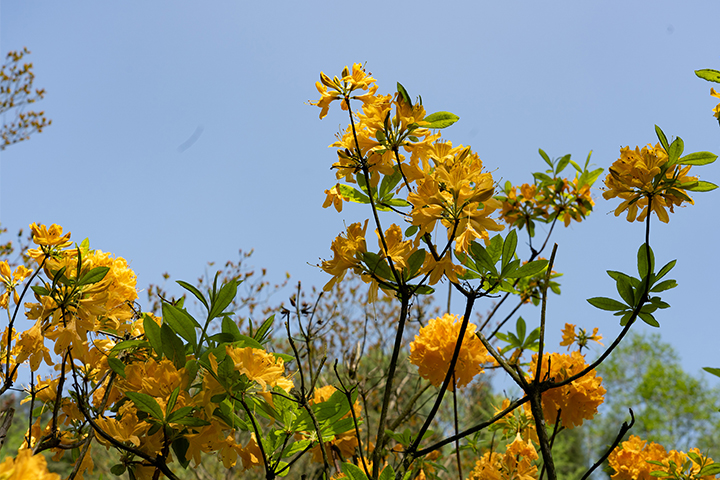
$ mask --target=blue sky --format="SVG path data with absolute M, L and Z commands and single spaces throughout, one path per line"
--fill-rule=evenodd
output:
M 593 150 L 593 163 L 606 169 L 618 157 L 620 147 L 655 143 L 654 124 L 684 139 L 687 151 L 708 150 L 720 153 L 720 129 L 711 114 L 710 84 L 695 77 L 693 69 L 720 68 L 720 4 L 716 0 L 683 2 L 571 1 L 543 2 L 334 2 L 58 2 L 38 0 L 32 2 L 0 1 L 0 51 L 31 49 L 37 84 L 48 92 L 41 106 L 54 124 L 29 142 L 8 148 L 0 158 L 0 222 L 12 232 L 33 222 L 62 224 L 78 241 L 89 236 L 92 246 L 128 258 L 141 286 L 158 282 L 166 270 L 176 279 L 193 281 L 204 272 L 207 261 L 237 260 L 237 251 L 255 249 L 254 266 L 268 268 L 271 281 L 282 281 L 286 271 L 305 285 L 323 285 L 328 277 L 313 265 L 330 255 L 330 241 L 349 223 L 366 218 L 363 208 L 321 209 L 325 189 L 334 184 L 334 151 L 327 148 L 347 119 L 337 110 L 320 122 L 318 109 L 305 103 L 319 97 L 314 85 L 321 70 L 333 76 L 352 62 L 366 62 L 383 92 L 390 93 L 399 80 L 413 96 L 421 95 L 427 111 L 448 110 L 460 116 L 460 121 L 442 134 L 456 144 L 471 144 L 497 179 L 518 184 L 531 181 L 530 171 L 543 169 L 538 147 L 555 158 L 570 152 L 579 163 Z M 681 286 L 664 297 L 674 308 L 658 314 L 662 336 L 679 350 L 689 371 L 720 364 L 717 352 L 717 253 L 719 193 L 695 194 L 696 205 L 676 211 L 668 225 L 653 224 L 652 244 L 659 263 L 679 258 L 674 277 Z M 564 273 L 562 298 L 551 301 L 550 345 L 556 345 L 565 321 L 600 330 L 608 340 L 619 328 L 615 319 L 584 302 L 590 296 L 613 296 L 614 284 L 604 272 L 608 269 L 633 272 L 636 252 L 643 239 L 642 226 L 611 215 L 618 202 L 605 202 L 596 190 L 596 210 L 586 222 L 558 231 L 553 239 L 560 244 L 556 269 Z M 715 165 L 698 169 L 703 179 L 720 183 L 720 169 Z M 537 321 L 538 311 L 522 313 L 528 322 Z

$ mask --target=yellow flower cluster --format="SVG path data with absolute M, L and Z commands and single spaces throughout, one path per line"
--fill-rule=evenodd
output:
M 412 225 L 406 240 L 399 226 L 393 226 L 388 234 L 393 247 L 381 243 L 379 257 L 391 260 L 400 272 L 408 263 L 409 258 L 439 223 L 446 229 L 448 246 L 454 243 L 455 251 L 468 252 L 472 241 L 489 239 L 488 231 L 500 231 L 505 227 L 489 217 L 501 209 L 501 203 L 493 197 L 495 190 L 492 174 L 483 170 L 483 164 L 479 157 L 468 147 L 441 140 L 439 134 L 431 131 L 446 125 L 435 116 L 429 116 L 420 102 L 412 103 L 402 86 L 395 95 L 378 95 L 375 79 L 366 74 L 361 65 L 355 64 L 351 70 L 346 66 L 341 78 L 331 79 L 323 73 L 317 86 L 322 98 L 313 104 L 321 108 L 321 118 L 325 116 L 331 101 L 342 99 L 343 108 L 347 109 L 352 99 L 362 100 L 362 107 L 350 115 L 350 124 L 331 146 L 337 149 L 338 160 L 333 165 L 338 180 L 360 185 L 361 192 L 347 185 L 338 184 L 327 190 L 323 206 L 341 211 L 344 201 L 374 202 L 378 209 L 394 210 Z M 321 268 L 334 276 L 326 286 L 326 290 L 342 279 L 346 270 L 351 268 L 367 282 L 384 283 L 374 268 L 358 258 L 360 243 L 356 241 L 361 224 L 354 224 L 333 242 L 333 260 L 323 262 Z M 446 277 L 455 283 L 462 268 L 454 264 L 451 253 L 443 253 L 442 258 L 437 259 L 426 256 L 419 274 L 428 276 L 431 285 Z M 393 185 L 383 189 L 380 179 Z M 395 198 L 404 189 L 406 197 Z M 368 93 L 356 96 L 358 90 Z M 386 278 L 392 283 L 397 278 Z
M 419 333 L 411 344 L 410 362 L 418 367 L 421 376 L 437 387 L 441 385 L 448 371 L 455 347 L 459 337 L 462 319 L 455 315 L 446 314 L 429 321 L 428 325 L 420 329 Z M 455 384 L 459 387 L 464 387 L 478 374 L 484 372 L 483 365 L 492 362 L 492 358 L 480 341 L 474 334 L 477 327 L 473 324 L 469 323 L 466 330 L 455 368 Z M 448 389 L 454 391 L 454 384 L 450 383 Z
M 234 378 L 249 382 L 246 393 L 255 394 L 272 408 L 270 389 L 292 390 L 292 381 L 286 376 L 283 360 L 262 349 L 225 345 L 224 375 L 220 375 L 216 352 L 209 355 L 207 371 L 199 367 L 199 360 L 186 348 L 186 359 L 171 358 L 169 342 L 162 353 L 151 348 L 143 328 L 150 320 L 162 331 L 166 328 L 161 319 L 148 314 L 136 315 L 133 303 L 137 298 L 136 277 L 124 259 L 98 250 L 90 250 L 86 242 L 70 249 L 70 233 L 64 234 L 62 227 L 32 224 L 30 229 L 36 246 L 28 253 L 41 269 L 43 284 L 32 287 L 36 302 L 25 303 L 27 319 L 34 320 L 34 325 L 19 336 L 14 328 L 5 331 L 2 340 L 3 349 L 11 348 L 11 359 L 16 365 L 27 361 L 34 372 L 43 364 L 58 364 L 54 376 L 37 379 L 24 402 L 31 398 L 46 411 L 54 411 L 57 403 L 59 415 L 55 418 L 38 417 L 27 436 L 28 441 L 16 459 L 6 461 L 0 468 L 11 473 L 36 468 L 26 458 L 34 447 L 54 436 L 61 444 L 51 449 L 58 461 L 71 445 L 81 444 L 87 439 L 88 422 L 75 401 L 60 385 L 69 383 L 69 376 L 87 386 L 90 392 L 88 400 L 102 414 L 94 420 L 105 436 L 98 434 L 94 437 L 107 448 L 116 447 L 107 437 L 126 443 L 152 457 L 163 456 L 169 446 L 166 428 L 170 428 L 187 440 L 186 460 L 200 463 L 203 454 L 217 454 L 228 469 L 240 458 L 245 468 L 262 465 L 262 455 L 254 435 L 242 446 L 235 437 L 236 430 L 216 415 L 219 404 L 228 394 L 228 387 L 218 382 L 220 377 L 228 375 L 228 364 Z M 9 298 L 32 271 L 18 267 L 14 273 L 4 261 L 0 266 L 0 280 L 5 286 L 3 299 Z M 148 463 L 130 459 L 126 465 L 138 479 L 152 479 L 157 469 Z M 148 405 L 156 405 L 155 422 L 168 419 L 165 431 L 148 420 Z M 92 472 L 92 456 L 88 454 L 81 459 L 79 479 L 83 471 Z M 46 338 L 54 343 L 54 353 L 65 360 L 59 362 L 45 345 Z M 130 345 L 117 352 L 113 348 L 129 341 Z
M 572 221 L 581 222 L 592 210 L 594 203 L 591 194 L 591 186 L 587 184 L 581 185 L 577 176 L 572 180 L 564 178 L 555 182 L 538 185 L 523 184 L 519 188 L 515 186 L 506 186 L 505 195 L 497 198 L 502 202 L 502 218 L 507 224 L 521 227 L 535 220 L 547 221 L 556 217 L 563 222 L 564 226 L 568 227 Z
M 18 286 L 34 272 L 23 265 L 18 265 L 13 273 L 9 265 L 5 260 L 0 263 L 0 285 L 5 286 L 5 291 L 0 296 L 0 308 L 8 309 L 10 295 L 12 294 L 14 303 L 17 305 L 19 301 L 19 295 L 17 291 Z
M 610 477 L 614 480 L 652 480 L 659 477 L 651 472 L 664 472 L 663 477 L 678 478 L 687 478 L 695 480 L 709 480 L 714 479 L 715 475 L 698 476 L 702 466 L 695 460 L 700 459 L 706 465 L 713 463 L 712 458 L 704 457 L 697 448 L 690 451 L 693 455 L 689 455 L 683 452 L 674 450 L 667 452 L 662 445 L 652 442 L 645 441 L 632 434 L 628 441 L 624 442 L 609 455 L 608 460 L 609 464 L 615 473 Z M 682 467 L 687 466 L 687 471 Z
M 549 390 L 542 394 L 542 404 L 545 420 L 550 424 L 554 424 L 560 409 L 560 419 L 564 427 L 571 428 L 581 425 L 583 421 L 592 419 L 597 413 L 597 408 L 603 403 L 606 390 L 601 384 L 602 378 L 597 376 L 596 370 L 592 370 L 591 372 L 567 385 Z M 541 379 L 548 379 L 554 382 L 560 382 L 583 370 L 587 366 L 584 356 L 577 351 L 570 354 L 551 353 L 543 355 Z M 532 356 L 529 372 L 534 377 L 537 370 L 538 354 Z
M 538 476 L 538 468 L 533 462 L 538 460 L 538 455 L 532 443 L 524 441 L 518 434 L 513 442 L 507 446 L 506 452 L 502 454 L 490 451 L 484 454 L 480 459 L 476 461 L 476 465 L 469 475 L 468 480 L 537 480 Z
M 637 147 L 633 150 L 628 147 L 621 148 L 621 157 L 613 163 L 605 180 L 606 191 L 602 194 L 605 199 L 618 197 L 624 200 L 615 210 L 616 217 L 627 209 L 627 221 L 644 221 L 648 213 L 649 198 L 651 200 L 651 208 L 662 222 L 669 223 L 668 209 L 673 212 L 675 206 L 680 206 L 683 202 L 694 203 L 687 195 L 682 185 L 695 183 L 699 178 L 688 176 L 691 166 L 667 165 L 669 160 L 666 152 L 659 143 L 654 146 L 648 145 L 641 149 Z
M 33 455 L 31 450 L 26 449 L 19 452 L 15 458 L 7 457 L 0 465 L 0 479 L 5 480 L 60 480 L 61 476 L 56 473 L 50 473 L 47 468 L 47 463 L 45 458 L 42 454 Z

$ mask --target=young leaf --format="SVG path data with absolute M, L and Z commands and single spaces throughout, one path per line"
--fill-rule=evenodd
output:
M 680 158 L 677 164 L 684 165 L 699 165 L 697 166 L 706 165 L 712 163 L 719 157 L 711 152 L 704 151 L 692 153 Z
M 703 367 L 703 370 L 707 371 L 709 373 L 718 377 L 720 377 L 720 368 L 710 367 Z
M 669 146 L 666 135 L 664 133 L 661 128 L 657 125 L 655 125 L 655 130 L 659 140 L 662 146 L 665 150 L 667 152 L 669 148 Z
M 230 304 L 234 299 L 237 293 L 237 288 L 238 284 L 235 280 L 231 280 L 222 287 L 216 298 L 211 303 L 211 309 L 209 313 L 209 320 L 218 317 Z
M 426 116 L 423 120 L 429 124 L 422 125 L 423 128 L 434 129 L 442 129 L 450 126 L 459 120 L 458 116 L 449 112 L 440 111 Z
M 369 197 L 352 187 L 343 184 L 339 184 L 338 187 L 340 194 L 344 197 L 355 203 L 366 204 L 370 203 Z
M 516 323 L 516 327 L 517 337 L 521 345 L 523 343 L 525 339 L 526 329 L 526 323 L 522 317 L 519 317 Z
M 553 166 L 552 162 L 546 153 L 542 149 L 538 149 L 539 153 L 545 162 L 552 168 L 553 168 Z
M 684 144 L 683 140 L 678 136 L 670 145 L 668 150 L 667 150 L 669 162 L 670 165 L 673 165 L 677 163 L 684 150 Z
M 699 180 L 695 186 L 688 188 L 688 190 L 696 192 L 704 192 L 711 191 L 717 188 L 718 188 L 718 186 L 710 182 Z
M 202 292 L 192 285 L 182 280 L 175 281 L 183 288 L 191 292 L 209 311 L 209 305 Z
M 232 337 L 232 341 L 236 341 L 241 339 L 242 335 L 236 323 L 228 316 L 224 316 L 222 320 L 221 327 L 221 332 L 227 334 Z
M 567 154 L 560 159 L 556 167 L 555 168 L 555 174 L 559 174 L 560 173 L 566 168 L 570 161 L 571 155 Z
M 180 389 L 179 386 L 172 391 L 167 403 L 166 408 L 166 413 L 168 412 L 172 412 L 176 404 Z M 193 407 L 188 407 L 191 408 Z
M 696 76 L 711 82 L 720 83 L 720 71 L 712 69 L 701 69 L 695 71 Z

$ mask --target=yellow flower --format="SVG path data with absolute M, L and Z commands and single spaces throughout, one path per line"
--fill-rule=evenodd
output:
M 713 114 L 720 122 L 720 104 L 718 104 L 713 110 Z M 713 87 L 712 89 L 711 87 L 711 94 L 713 97 L 720 98 L 720 93 L 716 92 Z
M 50 473 L 47 468 L 47 463 L 45 458 L 42 454 L 34 455 L 30 449 L 26 449 L 19 452 L 15 458 L 8 457 L 0 465 L 0 479 L 5 480 L 60 480 L 61 476 L 56 473 Z
M 270 388 L 277 386 L 287 391 L 293 388 L 293 384 L 291 380 L 283 375 L 285 368 L 283 360 L 263 350 L 250 347 L 239 348 L 228 345 L 226 349 L 227 354 L 231 357 L 234 362 L 236 370 L 245 375 L 251 380 L 260 384 L 264 393 L 269 385 Z
M 458 338 L 462 322 L 457 315 L 446 314 L 441 317 L 430 320 L 427 326 L 420 329 L 419 333 L 411 344 L 410 362 L 419 367 L 419 374 L 437 387 L 441 385 L 447 373 Z M 457 386 L 462 387 L 466 385 L 478 374 L 484 372 L 482 365 L 491 362 L 491 358 L 480 341 L 474 334 L 477 327 L 473 324 L 469 323 L 466 330 L 455 368 L 455 378 Z M 448 387 L 451 392 L 454 388 L 452 381 Z
M 33 271 L 20 264 L 13 273 L 9 265 L 6 261 L 0 262 L 0 284 L 4 284 L 6 290 L 0 296 L 0 308 L 8 308 L 8 301 L 10 293 L 13 293 L 13 300 L 16 305 L 19 301 L 19 296 L 16 290 L 17 286 L 21 283 L 33 273 Z
M 469 475 L 468 480 L 537 480 L 537 466 L 531 463 L 538 459 L 537 453 L 532 444 L 523 440 L 518 434 L 513 442 L 507 446 L 506 452 L 502 455 L 495 452 L 487 452 L 476 463 L 475 467 Z
M 351 73 L 347 66 L 343 69 L 341 80 L 336 77 L 331 80 L 328 76 L 321 72 L 320 76 L 321 81 L 316 83 L 316 87 L 321 96 L 320 100 L 316 102 L 308 102 L 312 105 L 315 105 L 321 108 L 320 119 L 324 118 L 327 114 L 330 105 L 334 100 L 355 98 L 360 100 L 364 103 L 373 102 L 372 98 L 377 90 L 375 83 L 375 79 L 367 74 L 362 64 L 354 63 Z M 351 96 L 352 92 L 359 89 L 369 91 L 367 94 Z M 347 106 L 343 100 L 341 107 L 347 111 Z
M 41 327 L 41 322 L 39 319 L 32 327 L 21 334 L 20 339 L 17 343 L 15 348 L 18 349 L 16 360 L 18 363 L 22 363 L 29 358 L 31 371 L 35 371 L 39 368 L 41 360 L 45 360 L 46 365 L 54 365 L 48 348 L 44 346 L 44 338 Z
M 341 194 L 339 190 L 339 184 L 337 184 L 329 190 L 325 190 L 324 192 L 327 196 L 325 201 L 323 204 L 323 208 L 328 208 L 331 204 L 339 212 L 341 212 L 343 207 L 343 201 L 349 201 L 349 199 Z
M 584 420 L 592 419 L 597 412 L 598 406 L 603 403 L 606 390 L 601 385 L 602 378 L 597 376 L 596 370 L 592 370 L 591 372 L 567 385 L 545 391 L 542 395 L 542 406 L 545 419 L 548 424 L 554 424 L 559 410 L 561 410 L 560 419 L 564 427 L 571 428 L 581 425 Z M 562 354 L 556 353 L 544 354 L 541 373 L 541 378 L 548 377 L 551 381 L 560 382 L 583 370 L 587 366 L 584 356 L 577 351 L 570 354 Z M 529 370 L 533 378 L 537 370 L 538 355 L 534 354 Z
M 367 226 L 367 219 L 363 226 L 356 222 L 349 226 L 344 236 L 341 233 L 332 243 L 331 248 L 335 257 L 331 260 L 322 262 L 321 267 L 324 271 L 334 276 L 323 288 L 324 291 L 329 291 L 335 283 L 342 280 L 347 270 L 353 268 L 357 274 L 363 273 L 360 267 L 360 260 L 357 258 L 359 253 L 366 252 L 365 234 Z
M 43 257 L 54 251 L 58 251 L 72 244 L 70 237 L 70 232 L 64 235 L 62 227 L 56 224 L 51 225 L 49 229 L 44 225 L 39 226 L 34 222 L 30 226 L 33 242 L 42 248 L 36 249 L 29 249 L 26 254 L 40 263 Z
M 622 442 L 621 447 L 616 448 L 609 456 L 608 460 L 610 467 L 616 472 L 610 477 L 614 480 L 652 480 L 656 478 L 649 473 L 658 470 L 658 466 L 646 462 L 649 460 L 663 462 L 668 456 L 667 452 L 663 446 L 653 442 L 647 442 L 632 434 L 628 441 Z
M 669 217 L 666 208 L 673 212 L 675 206 L 679 206 L 684 202 L 694 204 L 693 200 L 686 195 L 683 184 L 692 184 L 699 178 L 687 176 L 691 166 L 684 166 L 674 165 L 667 168 L 668 156 L 659 143 L 655 146 L 649 145 L 640 150 L 638 146 L 634 151 L 627 147 L 621 148 L 621 157 L 610 167 L 609 172 L 605 179 L 606 190 L 602 195 L 606 199 L 618 197 L 624 200 L 615 211 L 616 216 L 627 210 L 627 221 L 644 221 L 648 213 L 648 201 L 652 198 L 652 209 L 663 223 L 669 223 Z M 664 175 L 655 179 L 666 168 Z
M 569 351 L 573 343 L 577 343 L 580 351 L 587 346 L 587 342 L 591 340 L 603 345 L 600 341 L 603 337 L 598 334 L 598 327 L 594 328 L 592 335 L 588 335 L 585 329 L 581 328 L 579 335 L 575 331 L 575 325 L 566 323 L 563 332 L 563 339 L 559 346 L 567 346 Z

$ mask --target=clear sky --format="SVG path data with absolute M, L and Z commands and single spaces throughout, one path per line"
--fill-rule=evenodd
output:
M 338 110 L 320 122 L 318 109 L 305 103 L 320 98 L 314 86 L 320 71 L 336 76 L 344 65 L 365 61 L 384 93 L 391 93 L 399 80 L 413 97 L 421 95 L 427 111 L 450 110 L 461 120 L 442 134 L 456 144 L 471 144 L 497 179 L 518 184 L 531 181 L 530 171 L 543 169 L 538 147 L 554 157 L 569 153 L 580 163 L 592 149 L 594 163 L 606 169 L 618 157 L 620 147 L 655 143 L 654 124 L 684 139 L 687 151 L 709 150 L 720 154 L 720 129 L 711 112 L 716 102 L 709 95 L 710 84 L 692 74 L 698 68 L 720 68 L 720 3 L 716 0 L 679 2 L 668 0 L 633 2 L 623 1 L 395 2 L 331 2 L 163 1 L 83 2 L 39 0 L 28 2 L 1 0 L 0 5 L 0 51 L 31 49 L 38 87 L 46 88 L 47 98 L 39 105 L 54 122 L 45 132 L 6 150 L 0 159 L 0 222 L 12 232 L 33 222 L 61 224 L 78 241 L 89 236 L 92 246 L 128 258 L 141 286 L 158 281 L 166 270 L 176 279 L 193 281 L 205 271 L 206 261 L 236 260 L 238 249 L 255 249 L 254 266 L 268 268 L 271 281 L 281 281 L 286 271 L 306 285 L 323 285 L 329 277 L 312 265 L 330 256 L 330 241 L 349 223 L 365 218 L 362 208 L 321 209 L 325 190 L 334 184 L 334 151 L 327 148 L 347 120 Z M 668 225 L 653 224 L 652 244 L 659 262 L 680 259 L 674 273 L 681 286 L 663 296 L 674 308 L 658 314 L 662 336 L 680 351 L 687 369 L 695 373 L 703 366 L 719 366 L 717 297 L 719 193 L 695 194 L 696 205 L 676 211 Z M 560 244 L 556 270 L 563 272 L 563 297 L 551 301 L 550 345 L 556 345 L 565 321 L 600 330 L 607 340 L 619 329 L 615 317 L 592 308 L 585 298 L 614 295 L 614 282 L 604 273 L 608 268 L 633 273 L 636 250 L 643 240 L 643 227 L 612 216 L 617 201 L 605 202 L 596 190 L 596 210 L 587 221 L 559 231 L 553 238 Z M 720 184 L 720 167 L 714 165 L 698 169 L 702 178 Z M 526 310 L 526 321 L 537 321 L 538 311 Z

